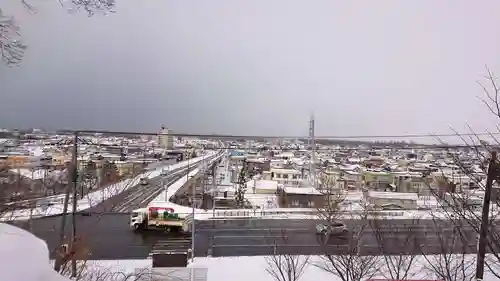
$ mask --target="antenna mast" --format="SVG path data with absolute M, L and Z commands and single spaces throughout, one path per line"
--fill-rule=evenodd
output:
M 309 134 L 308 145 L 311 149 L 311 157 L 309 163 L 309 170 L 313 186 L 316 188 L 317 186 L 316 174 L 314 164 L 316 161 L 316 154 L 315 133 L 315 123 L 314 114 L 312 113 L 310 117 L 309 126 Z

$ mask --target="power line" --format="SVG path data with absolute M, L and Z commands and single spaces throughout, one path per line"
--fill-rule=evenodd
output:
M 340 146 L 338 147 L 319 147 L 314 150 L 319 151 L 330 151 L 334 152 L 351 151 L 370 151 L 380 149 L 468 149 L 483 148 L 488 147 L 482 144 L 460 144 L 456 145 L 438 144 L 401 144 L 397 143 L 393 144 L 387 143 L 367 143 L 368 148 L 364 147 L 353 147 L 354 144 L 344 145 L 332 144 L 332 146 Z M 145 150 L 150 149 L 161 148 L 161 146 L 152 144 L 145 145 L 141 144 L 124 145 L 114 144 L 105 144 L 87 141 L 85 144 L 90 146 L 94 146 L 104 148 L 121 148 Z M 291 152 L 310 151 L 313 149 L 311 148 L 291 148 L 283 147 L 267 146 L 264 150 L 280 150 L 286 152 L 293 151 Z M 45 146 L 65 146 L 67 147 L 72 146 L 72 141 L 71 144 L 60 141 L 53 144 L 45 144 Z M 234 149 L 236 150 L 245 148 L 226 146 L 223 147 L 203 148 L 208 150 L 213 149 Z M 263 149 L 257 147 L 252 150 L 261 150 Z M 191 147 L 195 149 L 201 147 Z
M 476 144 L 450 145 L 442 145 L 436 144 L 432 145 L 412 144 L 370 144 L 371 147 L 367 148 L 359 147 L 345 146 L 347 147 L 327 147 L 329 148 L 322 147 L 316 148 L 315 151 L 331 151 L 335 152 L 350 151 L 371 151 L 379 149 L 449 149 L 465 149 L 470 148 L 470 149 L 487 147 L 487 146 Z M 262 151 L 271 150 L 279 150 L 285 152 L 293 152 L 312 151 L 312 148 L 288 148 L 284 147 L 280 148 L 276 147 L 267 147 L 263 150 L 259 148 L 253 148 L 250 150 Z M 99 147 L 110 148 L 117 148 L 140 149 L 144 150 L 145 147 L 141 145 L 114 145 L 100 144 L 96 143 L 91 145 Z M 227 149 L 232 149 L 236 150 L 245 149 L 236 147 L 225 146 L 223 147 L 217 147 L 212 150 Z M 147 148 L 162 148 L 158 145 L 156 146 L 148 146 Z M 204 148 L 210 151 L 212 148 Z M 53 146 L 58 146 L 54 144 Z
M 107 130 L 62 130 L 57 132 L 72 134 L 78 132 L 84 134 L 105 134 L 114 135 L 159 136 L 163 135 L 177 137 L 194 137 L 212 139 L 259 139 L 257 140 L 266 139 L 308 139 L 310 136 L 262 135 L 243 135 L 221 134 L 207 134 L 185 133 L 170 133 L 166 134 L 162 133 L 138 132 L 113 131 Z M 448 133 L 434 134 L 430 133 L 426 134 L 415 134 L 393 135 L 369 135 L 325 136 L 315 136 L 316 140 L 355 139 L 373 139 L 388 138 L 392 139 L 411 138 L 417 138 L 436 137 L 434 138 L 444 137 L 485 136 L 500 135 L 500 132 L 462 133 Z

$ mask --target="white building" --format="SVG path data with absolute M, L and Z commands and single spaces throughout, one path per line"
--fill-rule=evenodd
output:
M 169 150 L 173 150 L 174 148 L 174 137 L 171 135 L 172 131 L 162 126 L 160 132 L 159 139 L 159 143 L 160 147 Z

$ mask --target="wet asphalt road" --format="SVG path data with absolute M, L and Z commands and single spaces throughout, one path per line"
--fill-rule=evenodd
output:
M 312 220 L 264 219 L 246 219 L 226 221 L 197 221 L 195 241 L 195 256 L 229 256 L 252 255 L 268 255 L 274 252 L 283 253 L 306 254 L 342 253 L 349 250 L 349 236 L 332 238 L 327 241 L 325 246 L 315 233 L 315 226 L 318 221 Z M 104 214 L 99 216 L 78 216 L 77 221 L 77 231 L 85 240 L 92 253 L 91 259 L 140 259 L 148 257 L 153 248 L 157 249 L 163 245 L 168 244 L 169 238 L 168 234 L 158 232 L 134 233 L 128 226 L 129 214 Z M 436 239 L 436 233 L 419 233 L 410 246 L 408 231 L 404 232 L 406 222 L 411 224 L 410 220 L 396 222 L 392 220 L 386 220 L 391 224 L 390 228 L 394 229 L 394 223 L 402 229 L 399 233 L 393 231 L 387 236 L 388 242 L 383 251 L 396 253 L 411 252 L 419 255 L 423 249 L 427 253 L 432 253 L 440 249 L 439 245 L 445 239 Z M 55 248 L 58 243 L 57 232 L 60 222 L 60 218 L 44 218 L 33 221 L 32 229 L 35 234 L 48 242 L 50 249 Z M 361 247 L 360 254 L 381 254 L 382 250 L 378 243 L 377 235 L 368 230 L 360 240 Z M 475 248 L 474 232 L 472 233 L 468 252 L 472 252 Z M 360 221 L 346 221 L 350 229 L 354 229 Z M 433 224 L 433 222 L 419 221 L 419 226 Z
M 355 249 L 359 244 L 359 253 L 368 255 L 391 254 L 404 254 L 439 253 L 443 242 L 450 243 L 455 240 L 455 247 L 446 247 L 447 251 L 457 252 L 462 250 L 462 244 L 459 248 L 457 242 L 452 233 L 452 227 L 443 222 L 439 227 L 440 234 L 437 235 L 434 220 L 420 220 L 417 225 L 413 220 L 385 220 L 377 224 L 375 232 L 367 224 L 359 238 L 353 233 L 359 233 L 363 223 L 358 220 L 344 220 L 351 232 L 345 235 L 331 237 L 327 240 L 315 233 L 315 226 L 321 221 L 311 220 L 295 220 L 273 219 L 267 220 L 255 219 L 253 220 L 214 221 L 203 221 L 198 223 L 197 227 L 196 255 L 203 256 L 209 254 L 213 256 L 268 255 L 275 253 L 313 255 L 346 253 Z M 474 252 L 476 244 L 474 231 L 463 231 L 469 237 L 465 244 L 468 252 Z M 466 230 L 465 225 L 461 230 Z

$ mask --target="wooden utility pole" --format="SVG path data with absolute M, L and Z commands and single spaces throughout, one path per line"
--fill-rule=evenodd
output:
M 70 200 L 71 184 L 69 180 L 66 185 L 65 192 L 65 196 L 63 206 L 63 210 L 61 218 L 61 223 L 59 231 L 59 247 L 62 247 L 64 243 L 65 233 L 66 222 L 68 210 L 69 198 Z M 56 254 L 56 258 L 54 264 L 54 270 L 58 272 L 60 271 L 62 264 L 63 261 L 62 256 Z M 72 171 L 72 167 L 67 167 L 68 174 L 71 176 Z
M 499 175 L 498 171 L 497 162 L 497 155 L 496 151 L 491 151 L 491 158 L 489 162 L 486 185 L 485 189 L 485 193 L 482 212 L 482 218 L 479 236 L 479 239 L 477 253 L 476 276 L 476 280 L 479 281 L 483 280 L 484 274 L 485 256 L 488 237 L 489 219 L 489 213 L 491 194 L 492 189 L 493 181 L 497 179 Z

